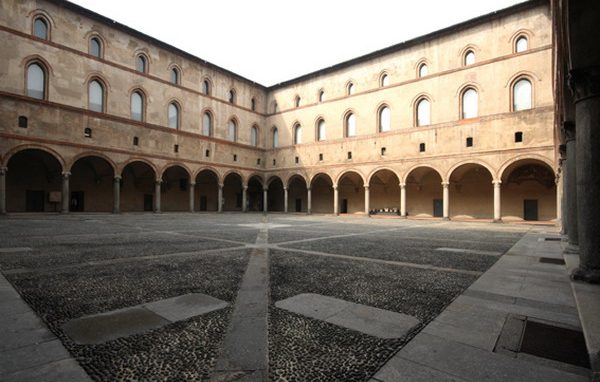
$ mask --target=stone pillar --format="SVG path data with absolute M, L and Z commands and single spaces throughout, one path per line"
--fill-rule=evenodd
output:
M 443 192 L 443 220 L 449 220 L 449 182 L 442 182 Z
M 242 190 L 242 212 L 247 212 L 247 191 L 248 187 L 247 185 L 243 185 Z
M 69 172 L 63 172 L 62 175 L 62 202 L 61 213 L 69 213 L 70 197 L 69 178 L 71 173 Z
M 0 167 L 0 214 L 6 214 L 6 176 L 7 168 L 5 167 Z
M 566 189 L 567 185 L 567 169 L 566 144 L 562 144 L 559 146 L 560 158 L 559 162 L 560 164 L 560 191 L 556 193 L 560 194 L 560 197 L 561 225 L 561 234 L 566 235 L 568 232 L 567 225 L 568 227 L 567 218 L 567 193 Z
M 333 185 L 334 195 L 334 215 L 339 215 L 338 200 L 338 189 L 337 185 Z
M 311 187 L 307 188 L 307 214 L 309 214 L 309 216 L 312 212 L 312 202 L 311 191 Z
M 368 217 L 370 214 L 370 190 L 369 185 L 365 185 L 364 187 L 365 191 L 365 213 Z
M 501 182 L 500 180 L 496 180 L 492 182 L 494 191 L 493 190 L 494 212 L 494 219 L 493 221 L 497 223 L 502 221 L 501 218 Z
M 218 211 L 219 213 L 223 212 L 223 184 L 219 184 L 218 187 Z
M 263 188 L 263 212 L 266 214 L 268 211 L 268 190 L 267 188 Z
M 288 213 L 288 188 L 286 187 L 284 187 L 284 213 Z
M 189 210 L 190 212 L 194 212 L 194 208 L 195 190 L 195 184 L 194 182 L 190 182 L 189 187 Z
M 154 212 L 156 213 L 160 213 L 161 211 L 161 187 L 162 179 L 157 179 L 155 182 L 155 201 Z
M 400 211 L 400 215 L 403 217 L 407 217 L 406 200 L 406 184 L 404 183 L 400 183 Z
M 120 176 L 116 176 L 114 177 L 113 190 L 113 214 L 117 214 L 120 213 L 120 186 L 121 178 Z
M 568 213 L 567 217 L 568 225 L 568 242 L 569 244 L 566 251 L 570 253 L 578 253 L 578 244 L 579 240 L 578 231 L 578 223 L 577 218 L 578 212 L 577 205 L 577 197 L 578 193 L 577 186 L 577 177 L 576 173 L 577 169 L 576 162 L 576 156 L 575 123 L 568 121 L 563 123 L 562 129 L 564 130 L 566 139 L 567 161 L 567 174 L 568 178 L 566 179 L 567 185 L 567 209 Z
M 575 101 L 576 127 L 576 154 L 575 159 L 577 163 L 576 170 L 577 194 L 577 224 L 580 261 L 579 268 L 571 275 L 574 279 L 594 283 L 600 283 L 600 224 L 598 224 L 598 213 L 600 209 L 600 153 L 598 149 L 600 145 L 600 65 L 571 70 L 569 74 L 569 85 L 572 90 Z M 568 163 L 574 158 L 569 154 L 570 148 L 567 142 L 567 149 Z M 570 165 L 568 172 L 572 171 Z

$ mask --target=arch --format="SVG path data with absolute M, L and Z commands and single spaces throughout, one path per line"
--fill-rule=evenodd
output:
M 367 178 L 367 184 L 369 187 L 369 213 L 394 213 L 398 214 L 400 211 L 400 196 L 401 192 L 400 185 L 400 178 L 396 171 L 392 170 L 391 168 L 382 166 L 372 171 Z
M 156 176 L 159 172 L 157 166 L 153 163 L 146 159 L 141 157 L 132 157 L 127 160 L 120 165 L 118 167 L 118 172 L 122 177 L 124 169 L 129 165 L 135 162 L 142 162 L 150 167 L 153 171 L 156 179 L 161 179 Z
M 279 131 L 277 127 L 278 126 L 272 126 L 271 131 L 271 144 L 272 148 L 278 148 L 279 146 Z
M 404 185 L 406 198 L 405 200 L 406 206 L 405 212 L 407 216 L 424 217 L 443 217 L 443 189 L 442 185 L 443 179 L 441 172 L 433 166 L 426 164 L 420 164 L 414 166 L 406 173 L 402 183 Z
M 294 99 L 294 105 L 296 108 L 300 107 L 301 99 L 301 97 L 300 96 L 296 94 L 295 98 Z
M 270 175 L 265 184 L 268 186 L 274 181 L 278 180 L 283 184 L 285 184 L 283 178 L 277 175 Z
M 100 33 L 96 31 L 90 31 L 85 36 L 87 40 L 88 44 L 88 54 L 89 54 L 94 57 L 101 59 L 104 57 L 105 49 L 107 45 L 106 46 L 106 41 Z M 99 44 L 99 50 L 98 55 L 95 55 L 92 50 L 93 46 L 92 47 L 92 43 L 95 38 Z
M 156 197 L 156 181 L 163 181 L 158 176 L 157 168 L 154 164 L 143 158 L 134 157 L 125 162 L 120 168 L 121 184 L 121 193 L 120 195 L 122 211 L 154 211 L 157 206 L 155 205 Z
M 483 161 L 478 161 L 468 160 L 454 166 L 448 174 L 448 184 L 449 206 L 448 204 L 449 217 L 454 218 L 483 219 L 492 219 L 494 216 L 494 208 L 493 193 L 494 172 Z
M 39 62 L 47 70 L 47 74 L 52 75 L 54 74 L 53 68 L 50 64 L 45 58 L 38 54 L 33 54 L 25 57 L 21 60 L 21 66 L 26 67 L 30 64 L 35 62 Z
M 416 78 L 420 78 L 425 77 L 430 74 L 429 73 L 430 63 L 428 59 L 424 57 L 417 61 L 414 68 L 416 74 Z M 422 73 L 421 68 L 424 64 L 426 67 L 426 73 L 424 74 Z
M 556 174 L 557 171 L 553 162 L 549 158 L 536 154 L 528 154 L 525 156 L 518 156 L 510 159 L 504 162 L 500 167 L 496 173 L 495 180 L 502 180 L 505 176 L 505 172 L 512 164 L 523 161 L 535 161 L 540 162 L 546 165 Z
M 403 177 L 399 177 L 401 181 L 401 183 L 406 184 L 407 180 L 407 179 L 411 173 L 412 172 L 417 169 L 421 167 L 428 168 L 432 170 L 437 173 L 442 181 L 444 181 L 444 179 L 443 172 L 433 165 L 427 164 L 416 164 L 412 166 L 404 173 Z
M 236 175 L 241 179 L 243 185 L 244 183 L 245 185 L 243 174 L 234 169 L 231 169 L 222 174 L 222 175 L 219 179 L 219 183 L 222 185 L 225 181 L 227 177 L 233 174 Z
M 117 173 L 118 166 L 110 157 L 103 153 L 95 151 L 88 151 L 75 155 L 67 164 L 68 170 L 66 171 L 71 171 L 71 169 L 76 162 L 80 159 L 87 157 L 98 157 L 107 161 L 112 168 L 114 174 L 118 174 Z
M 143 51 L 137 51 L 134 53 L 135 61 L 135 67 L 138 72 L 146 74 L 149 72 L 150 60 L 148 54 Z
M 181 83 L 183 75 L 183 71 L 179 65 L 175 63 L 171 63 L 168 67 L 169 79 L 169 83 L 177 85 L 181 85 Z M 176 76 L 174 77 L 173 72 Z
M 415 100 L 413 112 L 414 118 L 414 126 L 426 126 L 431 125 L 431 107 L 432 103 L 430 98 L 425 95 L 422 95 Z
M 353 137 L 357 135 L 357 119 L 356 112 L 352 109 L 348 109 L 342 114 L 343 136 L 346 138 Z
M 339 182 L 342 178 L 350 173 L 356 173 L 362 179 L 363 185 L 366 184 L 366 179 L 362 172 L 354 168 L 344 170 L 340 173 L 339 173 L 335 179 L 335 183 L 333 184 L 339 184 Z
M 280 212 L 284 211 L 284 185 L 283 181 L 280 177 L 276 175 L 272 175 L 266 182 L 267 194 L 267 211 L 278 211 Z
M 233 88 L 232 88 L 228 91 L 227 95 L 228 97 L 227 101 L 232 104 L 236 104 L 236 95 L 237 97 L 236 90 Z
M 196 211 L 218 211 L 218 190 L 221 183 L 219 176 L 219 171 L 215 168 L 211 166 L 203 166 L 196 171 L 193 175 L 193 181 L 196 185 L 194 191 L 194 198 L 198 203 L 194 202 Z
M 444 181 L 449 181 L 452 174 L 455 170 L 464 165 L 472 164 L 475 165 L 479 165 L 485 168 L 489 173 L 493 180 L 498 180 L 494 177 L 497 171 L 494 171 L 493 167 L 484 161 L 477 159 L 467 159 L 469 160 L 464 160 L 457 163 L 452 166 L 447 172 Z
M 215 167 L 211 166 L 202 166 L 192 173 L 192 179 L 194 179 L 198 177 L 202 172 L 208 171 L 213 173 L 216 177 L 219 183 L 220 177 L 220 173 Z
M 29 57 L 25 60 L 24 69 L 24 91 L 27 96 L 42 100 L 49 100 L 49 79 L 51 70 L 46 60 L 45 60 L 40 56 L 34 55 Z M 34 87 L 30 87 L 30 75 L 35 74 L 29 71 L 32 66 L 37 66 L 41 72 L 42 77 L 42 84 L 41 95 L 40 90 Z
M 366 184 L 370 184 L 372 178 L 377 172 L 384 171 L 389 171 L 393 173 L 397 177 L 399 181 L 402 179 L 400 174 L 395 170 L 390 167 L 385 166 L 381 166 L 372 170 L 368 175 L 366 179 Z
M 307 192 L 308 184 L 307 180 L 303 175 L 299 174 L 291 174 L 285 181 L 285 185 L 288 189 L 288 212 L 308 212 L 308 198 Z
M 167 127 L 176 129 L 180 129 L 182 125 L 182 115 L 183 113 L 180 102 L 172 98 L 167 105 Z
M 51 34 L 54 26 L 51 22 L 46 12 L 38 11 L 32 16 L 31 31 L 33 36 L 40 39 L 51 41 Z
M 316 179 L 320 177 L 325 177 L 329 180 L 332 185 L 335 184 L 332 176 L 324 172 L 319 172 L 315 174 L 314 174 L 310 177 L 309 178 L 309 182 L 308 184 L 312 187 L 313 184 Z
M 109 212 L 113 211 L 114 185 L 116 167 L 112 161 L 106 156 L 100 153 L 94 152 L 81 153 L 71 161 L 69 172 L 71 173 L 69 181 L 71 194 L 70 199 L 70 211 L 98 212 Z
M 250 142 L 252 146 L 258 147 L 259 145 L 260 129 L 257 123 L 254 123 L 253 125 L 252 123 L 250 135 L 251 137 Z
M 460 94 L 459 105 L 459 119 L 464 119 L 475 118 L 479 116 L 479 92 L 476 87 L 469 86 L 465 86 L 462 90 Z
M 261 185 L 262 186 L 264 186 L 265 182 L 264 178 L 261 174 L 254 172 L 249 174 L 244 178 L 241 178 L 244 180 L 244 184 L 247 186 L 251 179 L 257 179 Z
M 309 188 L 311 189 L 311 195 L 312 199 L 311 204 L 311 212 L 320 213 L 334 213 L 333 203 L 334 205 L 334 192 L 333 188 L 334 184 L 332 177 L 328 174 L 323 172 L 318 172 L 311 177 Z
M 250 101 L 250 108 L 252 111 L 256 111 L 257 101 L 256 102 L 256 97 L 252 97 Z
M 383 102 L 378 105 L 376 112 L 376 132 L 379 133 L 384 132 L 391 131 L 391 108 L 388 102 Z M 387 110 L 387 117 L 384 114 L 386 108 Z M 387 118 L 387 122 L 386 119 Z
M 390 76 L 387 70 L 382 70 L 379 75 L 379 79 L 378 84 L 379 82 L 379 87 L 386 87 L 390 85 Z
M 365 213 L 365 177 L 361 172 L 355 169 L 348 169 L 339 174 L 334 185 L 337 186 L 338 192 L 338 213 Z
M 51 155 L 58 161 L 61 166 L 61 171 L 63 172 L 67 171 L 66 161 L 63 158 L 59 153 L 52 149 L 41 145 L 35 144 L 23 144 L 15 147 L 11 149 L 5 154 L 4 159 L 4 165 L 7 166 L 11 158 L 16 154 L 22 151 L 31 149 L 34 150 L 38 150 L 43 151 Z
M 187 165 L 186 165 L 181 162 L 170 162 L 160 168 L 159 173 L 159 178 L 162 178 L 162 175 L 169 169 L 173 167 L 181 167 L 187 174 L 190 179 L 191 179 L 192 172 Z
M 324 102 L 325 92 L 323 88 L 320 88 L 317 92 L 317 99 L 319 103 Z
M 355 80 L 351 79 L 347 81 L 345 86 L 346 92 L 346 96 L 350 96 L 354 94 L 355 94 L 356 90 Z
M 284 185 L 285 183 L 286 187 L 289 187 L 292 181 L 296 178 L 297 178 L 301 179 L 304 183 L 306 185 L 310 184 L 308 178 L 303 175 L 298 173 L 295 173 L 288 176 L 288 177 L 284 179 Z
M 212 92 L 212 83 L 209 77 L 205 76 L 202 79 L 201 86 L 201 90 L 204 95 L 208 95 L 210 96 Z
M 253 174 L 248 175 L 247 180 L 244 184 L 247 189 L 246 191 L 247 195 L 247 211 L 264 211 L 264 191 L 265 187 L 264 178 L 256 173 L 251 173 Z M 267 207 L 268 205 L 268 199 L 267 201 Z
M 508 41 L 512 48 L 512 53 L 518 53 L 517 50 L 517 42 L 519 38 L 524 37 L 527 39 L 528 46 L 526 50 L 532 49 L 531 48 L 531 44 L 530 44 L 534 35 L 533 31 L 528 29 L 522 28 L 513 33 L 513 34 L 509 39 L 509 41 Z
M 326 122 L 324 118 L 320 116 L 319 115 L 315 121 L 315 139 L 317 142 L 320 141 L 326 141 L 327 139 L 326 126 Z
M 522 75 L 514 78 L 514 80 L 510 84 L 510 89 L 509 93 L 510 101 L 510 110 L 513 111 L 529 110 L 535 108 L 535 88 L 534 83 L 531 78 L 527 75 Z M 526 86 L 527 82 L 529 86 L 528 96 L 529 98 L 529 105 L 520 106 L 516 104 L 515 94 L 517 85 L 521 84 Z M 527 92 L 527 89 L 523 90 Z

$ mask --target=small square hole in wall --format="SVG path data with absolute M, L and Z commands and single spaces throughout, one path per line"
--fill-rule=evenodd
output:
M 515 132 L 515 142 L 523 142 L 523 132 Z
M 209 157 L 210 155 L 210 150 L 206 149 L 208 150 L 205 150 L 205 157 Z
M 319 155 L 319 161 L 323 161 L 323 155 L 321 152 Z
M 298 164 L 299 162 L 299 158 L 297 155 L 295 158 L 295 163 Z
M 347 159 L 352 159 L 352 152 L 348 151 L 350 152 L 347 152 Z
M 139 138 L 137 137 L 133 137 L 133 144 L 134 146 L 138 146 L 139 144 Z
M 85 128 L 84 131 L 84 137 L 89 138 L 93 137 L 92 136 L 92 129 L 90 128 Z
M 382 147 L 381 150 L 381 154 L 382 156 L 386 155 L 386 147 Z
M 473 138 L 471 137 L 467 137 L 466 140 L 466 147 L 472 147 L 473 145 Z
M 179 145 L 175 144 L 174 147 L 174 152 L 177 153 L 179 152 Z
M 18 127 L 23 128 L 27 128 L 28 126 L 28 118 L 24 116 L 19 116 L 18 119 Z
M 420 143 L 419 147 L 419 151 L 421 152 L 425 152 L 426 148 L 426 147 L 425 143 Z
M 261 159 L 259 158 L 257 158 L 256 164 L 259 165 L 261 164 Z
M 277 165 L 276 164 L 276 159 L 273 159 L 273 166 Z
M 237 154 L 234 154 L 233 157 L 233 161 L 237 161 Z

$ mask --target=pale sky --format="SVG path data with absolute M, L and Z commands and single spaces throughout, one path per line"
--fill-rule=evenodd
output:
M 348 0 L 344 1 L 320 0 L 210 0 L 70 0 L 75 3 L 263 85 L 269 86 L 438 30 L 475 17 L 508 7 L 523 0 Z

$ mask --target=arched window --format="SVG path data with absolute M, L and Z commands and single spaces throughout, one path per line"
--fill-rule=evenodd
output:
M 347 95 L 353 95 L 355 91 L 355 85 L 351 82 L 349 82 L 347 86 Z
M 390 131 L 391 129 L 391 113 L 389 107 L 385 106 L 384 106 L 380 108 L 378 117 L 379 123 L 379 132 L 383 132 Z
M 105 90 L 103 85 L 100 81 L 96 80 L 92 80 L 89 84 L 89 110 L 99 112 L 104 112 L 104 106 Z
M 475 63 L 475 53 L 471 50 L 469 50 L 465 53 L 463 65 L 464 64 L 466 66 L 471 65 Z
M 515 82 L 513 86 L 513 111 L 527 110 L 532 108 L 532 86 L 531 82 L 527 79 L 523 78 Z
M 521 36 L 517 38 L 515 44 L 515 52 L 517 53 L 526 51 L 528 48 L 528 41 L 527 37 L 523 36 Z
M 428 75 L 428 66 L 424 63 L 422 63 L 419 67 L 418 71 L 419 77 L 424 77 Z
M 317 124 L 317 139 L 318 141 L 322 141 L 326 140 L 326 125 L 324 120 L 322 119 L 320 119 Z
M 48 40 L 49 36 L 49 25 L 45 18 L 39 16 L 34 20 L 33 29 L 33 35 L 38 38 Z
M 274 101 L 272 105 L 273 113 L 277 113 L 278 111 L 278 105 L 276 101 Z
M 390 80 L 390 78 L 388 74 L 387 73 L 383 73 L 380 78 L 380 86 L 383 87 L 389 86 Z
M 348 113 L 345 119 L 346 130 L 345 128 L 346 137 L 352 137 L 356 135 L 356 118 L 354 114 L 352 113 Z
M 36 63 L 32 63 L 28 65 L 27 70 L 26 84 L 27 90 L 27 96 L 32 97 L 38 99 L 46 99 L 46 72 L 40 64 Z
M 237 140 L 237 125 L 235 121 L 234 120 L 230 120 L 228 124 L 228 140 L 232 142 L 236 142 Z
M 251 145 L 256 147 L 257 145 L 258 147 L 258 129 L 256 126 L 252 126 L 251 129 Z
M 89 54 L 98 58 L 102 58 L 102 44 L 99 38 L 97 37 L 93 37 L 90 39 L 89 48 Z
M 251 100 L 251 109 L 252 111 L 256 111 L 256 100 L 257 99 L 253 98 Z
M 131 116 L 133 120 L 140 121 L 144 121 L 144 99 L 143 94 L 139 91 L 134 91 L 131 95 Z
M 168 109 L 168 124 L 170 128 L 179 128 L 180 121 L 179 114 L 179 109 L 178 105 L 174 102 L 173 102 L 169 104 Z
M 301 98 L 298 96 L 295 97 L 295 101 L 294 103 L 296 108 L 300 106 Z
M 273 148 L 277 148 L 279 144 L 278 129 L 277 127 L 274 127 L 272 131 L 272 146 Z
M 476 90 L 472 88 L 467 88 L 462 94 L 462 111 L 461 116 L 463 119 L 474 118 L 478 116 L 478 94 Z
M 145 73 L 147 72 L 147 60 L 144 55 L 141 55 L 141 54 L 136 57 L 136 69 L 138 72 Z
M 170 71 L 170 79 L 171 83 L 175 84 L 179 84 L 180 79 L 179 72 L 177 68 L 172 68 Z
M 416 121 L 417 126 L 424 126 L 430 124 L 430 101 L 424 97 L 423 99 L 419 100 L 417 104 L 416 111 L 417 116 Z
M 203 135 L 208 136 L 212 136 L 212 132 L 213 130 L 212 125 L 213 125 L 212 121 L 212 117 L 210 113 L 209 112 L 205 112 L 203 116 L 202 133 Z
M 206 95 L 209 95 L 210 93 L 210 85 L 208 80 L 206 78 L 202 83 L 202 93 Z
M 301 125 L 297 124 L 294 128 L 294 144 L 301 144 L 302 142 L 302 129 Z
M 318 100 L 319 102 L 323 102 L 324 100 L 324 94 L 325 94 L 324 90 L 320 90 L 319 93 Z
M 234 104 L 235 102 L 235 91 L 233 89 L 228 92 L 228 102 Z

